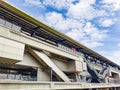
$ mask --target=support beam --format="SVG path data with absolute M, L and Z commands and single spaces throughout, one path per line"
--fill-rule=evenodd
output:
M 52 74 L 53 76 L 53 71 L 51 67 L 45 67 L 41 69 L 44 71 L 49 71 L 50 73 L 50 81 L 52 82 L 53 81 Z
M 30 53 L 35 57 L 37 57 L 39 60 L 40 62 L 42 60 L 47 66 L 52 68 L 52 69 L 62 80 L 66 82 L 70 82 L 70 80 L 67 75 L 58 68 L 54 63 L 53 61 L 52 63 L 52 61 L 47 55 L 42 52 L 34 50 L 30 48 L 29 49 Z M 52 75 L 52 72 L 51 73 Z

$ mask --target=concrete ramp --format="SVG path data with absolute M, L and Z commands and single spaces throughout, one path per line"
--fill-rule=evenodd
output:
M 36 56 L 43 60 L 43 62 L 47 64 L 48 66 L 52 68 L 52 69 L 63 81 L 68 82 L 71 80 L 57 67 L 47 55 L 42 52 L 41 52 L 34 50 L 31 49 L 33 55 L 38 55 Z

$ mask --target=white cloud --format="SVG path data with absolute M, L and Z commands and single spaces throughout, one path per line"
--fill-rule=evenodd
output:
M 96 17 L 103 17 L 108 16 L 108 13 L 103 9 L 101 10 L 96 10 Z
M 69 8 L 73 1 L 76 1 L 74 0 L 43 0 L 43 4 L 46 6 L 51 6 L 57 9 L 64 9 L 62 8 L 66 9 Z
M 45 23 L 51 26 L 56 29 L 72 38 L 85 45 L 91 48 L 93 48 L 98 46 L 102 46 L 105 45 L 101 42 L 107 37 L 107 30 L 101 30 L 101 31 L 93 25 L 92 24 L 91 22 L 87 22 L 83 19 L 84 20 L 80 20 L 69 18 L 64 18 L 62 15 L 62 14 L 55 12 L 51 12 L 47 13 L 44 17 L 44 19 L 42 18 Z
M 103 3 L 105 8 L 110 9 L 112 9 L 114 11 L 120 10 L 120 0 L 102 0 L 102 4 Z
M 118 50 L 113 52 L 112 53 L 110 59 L 117 64 L 119 64 L 120 66 L 120 50 Z M 109 51 L 109 53 L 110 53 L 110 52 Z M 107 55 L 107 57 L 108 57 L 108 56 Z
M 43 16 L 41 20 L 43 20 L 46 24 L 47 24 L 60 31 L 64 33 L 72 29 L 77 29 L 81 28 L 84 24 L 85 23 L 84 20 L 76 20 L 67 18 L 65 19 L 62 15 L 62 14 L 55 12 L 50 12 L 46 14 L 44 18 L 44 21 L 43 18 Z
M 120 51 L 118 51 L 120 50 L 116 51 L 113 53 L 113 57 L 114 55 L 115 57 L 120 59 Z
M 109 32 L 107 30 L 103 30 L 101 31 L 96 27 L 93 25 L 91 24 L 93 23 L 87 22 L 85 27 L 82 29 L 85 31 L 86 35 L 89 35 L 91 39 L 91 40 L 96 41 L 101 41 L 108 36 L 107 35 L 106 33 Z
M 31 5 L 34 6 L 32 5 L 38 6 L 42 5 L 40 1 L 41 0 L 25 0 L 25 4 L 23 5 Z
M 100 42 L 87 40 L 83 40 L 82 42 L 81 40 L 81 43 L 90 48 L 96 48 L 94 47 L 104 46 L 104 43 Z
M 62 15 L 62 14 L 54 12 L 49 12 L 51 13 L 47 13 L 45 16 L 43 21 L 47 24 L 53 27 L 53 28 L 57 28 L 55 29 L 62 31 L 60 32 L 65 32 L 63 31 L 67 30 L 68 26 L 67 25 L 68 22 L 64 20 L 63 16 Z
M 71 4 L 70 8 L 68 8 L 67 16 L 71 18 L 78 19 L 82 19 L 91 20 L 97 17 L 100 17 L 107 16 L 107 14 L 105 10 L 101 9 L 96 9 L 95 5 L 96 7 L 96 0 L 80 0 L 79 3 L 75 4 Z
M 101 18 L 99 21 L 99 22 L 101 25 L 101 26 L 105 27 L 109 27 L 115 23 L 115 20 L 107 18 L 105 19 L 106 18 Z
M 93 19 L 96 15 L 96 11 L 95 10 L 91 5 L 91 3 L 87 2 L 86 1 L 86 0 L 82 0 L 82 1 L 79 2 L 79 3 L 71 5 L 71 6 L 68 10 L 67 16 L 68 15 L 70 17 L 77 19 Z M 91 0 L 87 0 L 88 1 L 89 1 Z
M 91 48 L 93 48 L 98 46 L 102 46 L 105 44 L 101 42 L 104 41 L 105 38 L 107 38 L 107 30 L 103 30 L 101 31 L 93 25 L 91 24 L 93 23 L 87 22 L 84 28 L 83 29 L 84 32 L 86 36 L 83 40 L 81 40 L 82 43 Z M 86 37 L 87 37 L 87 38 L 86 39 Z
M 101 41 L 106 37 L 101 37 L 104 35 L 100 34 L 101 39 L 100 37 L 100 40 L 97 36 L 93 37 L 92 38 L 91 34 L 86 34 L 84 30 L 82 30 L 78 29 L 80 30 L 74 29 L 66 33 L 66 35 L 74 39 L 75 40 L 76 40 L 82 44 L 90 48 L 99 47 L 97 46 L 102 46 L 105 44 L 99 41 Z M 96 39 L 97 38 L 99 39 Z
M 66 35 L 74 39 L 74 40 L 81 41 L 85 36 L 85 34 L 82 29 L 72 29 L 72 30 L 66 33 Z
M 111 51 L 106 51 L 102 50 L 104 51 L 98 51 L 100 54 L 106 57 L 115 63 L 119 65 L 120 65 L 120 50 L 116 50 L 109 52 Z
M 119 42 L 117 46 L 120 47 L 120 43 Z

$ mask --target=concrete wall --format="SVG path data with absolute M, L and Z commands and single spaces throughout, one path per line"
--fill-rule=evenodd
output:
M 66 71 L 67 69 L 67 60 L 66 62 L 60 59 L 52 58 L 50 58 L 58 67 L 59 68 L 63 71 Z
M 63 71 L 68 72 L 82 71 L 83 67 L 82 69 L 82 62 L 76 61 L 70 60 L 72 61 L 69 60 L 68 62 L 67 60 L 65 61 L 59 59 L 53 58 L 50 59 Z M 78 62 L 79 62 L 79 63 L 78 64 Z
M 116 79 L 120 78 L 119 75 L 119 73 L 117 73 L 111 72 L 112 78 Z
M 25 45 L 16 41 L 11 40 L 6 38 L 0 37 L 0 57 L 5 58 L 12 59 L 18 61 L 16 60 L 21 61 L 23 59 L 24 47 Z
M 70 61 L 72 60 L 68 61 L 67 66 L 67 71 L 70 72 L 76 71 L 76 68 L 75 61 Z
M 37 77 L 37 81 L 50 81 L 50 75 L 51 74 L 47 73 L 47 71 L 43 71 L 40 66 L 38 69 Z
M 15 40 L 19 42 L 23 43 L 36 48 L 48 51 L 52 53 L 59 54 L 57 55 L 63 56 L 67 58 L 69 58 L 75 60 L 79 60 L 78 55 L 75 55 L 65 51 L 66 50 L 61 49 L 58 47 L 52 45 L 45 42 L 32 37 L 26 35 L 22 33 L 17 34 L 14 32 L 12 31 L 11 33 L 11 30 L 5 27 L 1 26 L 0 27 L 0 35 L 1 37 L 5 37 L 10 39 Z
M 66 60 L 62 60 L 58 58 L 51 58 L 51 59 L 62 71 L 71 72 L 80 72 L 84 70 L 87 70 L 86 65 L 87 64 L 82 61 L 78 61 L 68 60 L 70 61 Z
M 40 62 L 39 62 L 32 56 L 30 55 L 32 54 L 26 53 L 25 53 L 22 61 L 16 64 L 22 65 L 29 66 L 33 67 L 38 68 L 37 73 L 37 81 L 50 81 L 50 76 L 48 72 L 47 74 L 47 72 L 42 70 L 43 67 Z
M 114 68 L 110 67 L 110 74 L 111 76 L 113 72 L 114 73 L 118 74 L 118 75 L 120 79 L 120 71 Z
M 81 69 L 81 66 L 82 66 L 82 68 L 85 68 L 85 66 L 82 61 L 79 59 L 79 56 L 76 55 L 72 55 L 71 53 L 68 53 L 68 52 L 63 51 L 62 49 L 59 48 L 44 42 L 28 36 L 21 33 L 20 34 L 17 34 L 13 32 L 10 32 L 10 29 L 0 26 L 0 38 L 2 38 L 0 40 L 1 43 L 3 41 L 5 45 L 3 45 L 2 43 L 0 44 L 1 46 L 0 47 L 1 47 L 1 52 L 0 53 L 1 56 L 0 57 L 3 57 L 4 58 L 4 57 L 11 58 L 11 59 L 16 59 L 16 60 L 19 60 L 19 59 L 22 60 L 23 57 L 23 52 L 24 50 L 23 50 L 24 48 L 23 48 L 26 43 L 28 45 L 36 48 L 41 50 L 42 49 L 42 50 L 45 50 L 52 53 L 54 53 L 64 57 L 63 56 L 67 58 L 69 58 L 78 61 L 82 62 L 82 65 L 80 65 L 80 62 L 79 65 L 77 65 L 77 63 L 75 65 L 77 65 L 76 67 L 77 67 L 76 69 L 78 68 L 78 69 Z M 69 69 L 72 68 L 73 69 L 74 68 L 74 63 L 72 63 L 70 61 L 69 66 L 68 63 L 56 59 L 56 60 L 53 60 L 56 65 L 58 66 L 61 70 L 66 70 L 66 71 L 68 70 L 68 66 L 71 67 Z M 33 59 L 30 59 L 31 58 L 33 58 L 27 55 L 24 56 L 24 61 L 20 62 L 20 64 L 23 64 L 23 65 L 28 65 L 28 66 L 39 67 L 42 68 L 36 64 L 34 61 L 32 61 Z M 20 53 L 21 54 L 20 56 L 22 57 L 18 58 L 16 56 L 18 55 L 19 56 L 18 54 L 18 52 L 22 52 Z M 49 77 L 49 75 L 46 74 L 46 78 L 45 79 L 48 80 Z M 3 51 L 6 53 L 5 55 L 7 56 L 4 56 L 1 53 L 3 53 Z M 39 72 L 43 73 L 41 70 L 38 70 Z M 42 80 L 43 78 L 39 77 L 40 79 L 39 80 Z M 5 47 L 5 49 L 7 49 L 7 50 L 5 50 L 2 48 Z M 99 68 L 96 66 L 96 69 L 98 69 L 99 70 Z M 10 53 L 10 55 L 11 57 L 9 57 L 9 54 L 8 53 Z M 23 51 L 18 51 L 22 49 Z M 18 48 L 18 47 L 22 47 L 22 48 Z M 3 59 L 0 59 L 1 60 L 4 61 Z M 5 43 L 4 41 L 6 41 L 6 44 Z M 77 66 L 80 66 L 80 67 L 77 67 Z M 7 38 L 9 38 L 8 40 Z M 15 43 L 14 45 L 13 43 Z M 7 48 L 9 48 L 8 50 Z M 14 50 L 14 51 L 11 51 Z M 10 43 L 8 44 L 8 43 Z M 18 44 L 16 45 L 16 44 Z M 2 50 L 4 50 L 2 51 Z M 17 52 L 15 53 L 15 52 Z M 14 55 L 14 54 L 16 54 Z M 29 61 L 29 60 L 31 60 Z M 11 43 L 12 43 L 12 44 Z M 34 43 L 34 44 L 33 43 Z M 7 45 L 6 44 L 7 44 Z M 10 45 L 9 44 L 10 44 Z M 18 46 L 17 45 L 18 45 Z M 5 46 L 6 46 L 6 47 Z M 13 56 L 12 55 L 13 55 Z M 34 63 L 33 63 L 34 62 Z M 95 66 L 95 65 L 94 65 Z M 101 70 L 101 69 L 100 69 Z M 44 75 L 44 74 L 43 74 Z M 46 79 L 47 78 L 47 79 Z
M 22 61 L 17 63 L 17 64 L 22 65 L 35 67 L 40 67 L 41 65 L 35 58 L 28 53 L 25 53 L 23 57 L 23 60 Z

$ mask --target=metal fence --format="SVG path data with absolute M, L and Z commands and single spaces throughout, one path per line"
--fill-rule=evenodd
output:
M 81 56 L 84 56 L 83 53 L 79 52 L 74 49 L 67 47 L 61 44 L 58 44 L 58 47 L 66 51 L 67 52 Z

